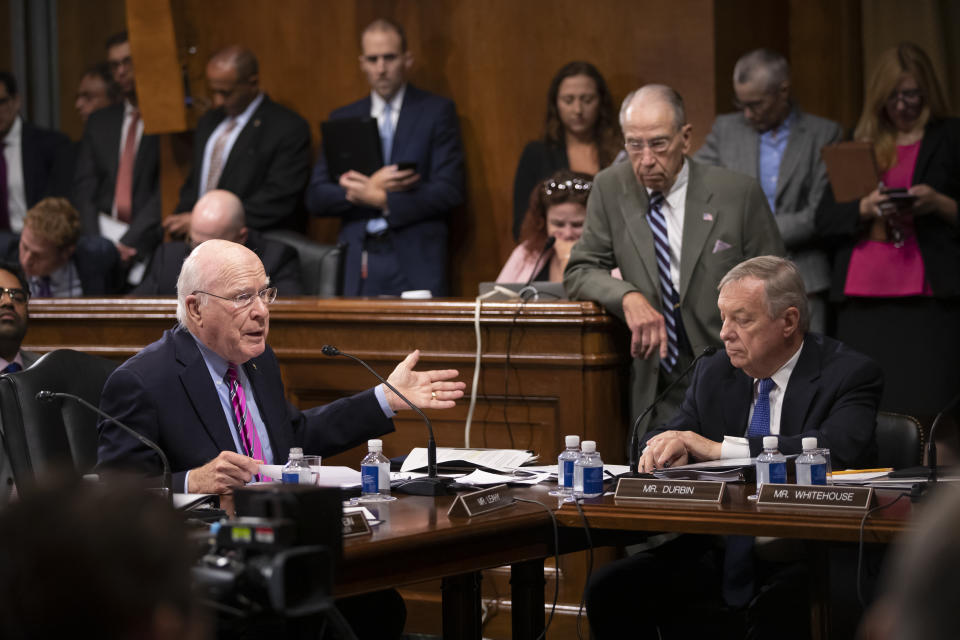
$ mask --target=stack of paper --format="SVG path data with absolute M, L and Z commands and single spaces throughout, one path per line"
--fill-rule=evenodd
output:
M 529 462 L 537 460 L 537 456 L 530 451 L 511 449 L 476 449 L 437 447 L 437 466 L 442 471 L 471 471 L 477 469 L 496 472 L 510 472 Z M 401 468 L 402 472 L 425 470 L 427 465 L 427 448 L 414 448 L 406 458 Z

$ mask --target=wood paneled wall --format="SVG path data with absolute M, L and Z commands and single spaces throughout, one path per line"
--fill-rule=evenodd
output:
M 358 66 L 359 33 L 366 24 L 383 15 L 404 24 L 415 63 L 410 80 L 422 88 L 451 97 L 457 104 L 466 156 L 468 201 L 451 219 L 451 282 L 454 295 L 474 295 L 478 281 L 493 279 L 511 250 L 512 180 L 522 145 L 541 135 L 548 84 L 557 67 L 575 58 L 593 61 L 604 74 L 617 103 L 629 91 L 646 82 L 665 82 L 684 95 L 697 149 L 710 127 L 716 112 L 730 109 L 732 64 L 743 51 L 759 46 L 773 46 L 792 57 L 797 96 L 807 110 L 851 124 L 860 105 L 859 0 L 793 0 L 789 3 L 771 3 L 760 0 L 677 0 L 671 4 L 649 0 L 602 0 L 594 3 L 566 0 L 169 0 L 177 32 L 177 46 L 195 101 L 202 105 L 205 98 L 204 63 L 217 48 L 236 41 L 250 46 L 260 58 L 262 87 L 276 100 L 300 112 L 310 123 L 316 148 L 319 143 L 319 124 L 333 109 L 365 95 L 369 90 Z M 82 67 L 103 57 L 103 39 L 124 25 L 123 0 L 60 0 L 61 117 L 65 130 L 76 138 L 81 129 L 71 103 Z M 324 242 L 336 238 L 337 220 L 313 221 L 312 236 Z

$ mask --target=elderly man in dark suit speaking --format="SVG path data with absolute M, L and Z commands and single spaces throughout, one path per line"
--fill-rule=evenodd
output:
M 210 240 L 198 246 L 185 261 L 178 282 L 177 316 L 180 324 L 115 370 L 103 389 L 100 408 L 162 446 L 171 464 L 175 491 L 221 494 L 246 484 L 258 473 L 258 462 L 284 464 L 291 446 L 302 447 L 307 454 L 331 455 L 393 430 L 391 416 L 407 406 L 383 385 L 302 413 L 287 402 L 277 359 L 266 343 L 269 327 L 269 305 L 277 297 L 257 256 L 244 246 L 223 240 Z M 414 350 L 389 376 L 390 382 L 420 408 L 448 409 L 463 395 L 464 383 L 454 381 L 457 370 L 413 371 L 420 353 Z M 99 468 L 130 468 L 159 476 L 162 464 L 154 452 L 110 422 L 100 421 Z
M 164 218 L 164 229 L 176 237 L 188 234 L 191 212 L 199 198 L 212 189 L 223 189 L 234 193 L 242 200 L 248 226 L 256 230 L 284 229 L 301 230 L 304 224 L 302 198 L 310 173 L 310 133 L 308 124 L 300 115 L 274 101 L 260 90 L 258 61 L 250 50 L 234 45 L 220 50 L 211 57 L 205 70 L 214 108 L 202 116 L 197 125 L 192 169 L 181 189 L 177 213 Z
M 614 165 L 596 175 L 583 235 L 573 250 L 566 269 L 564 285 L 573 298 L 595 300 L 625 320 L 632 334 L 630 351 L 633 357 L 631 411 L 636 417 L 706 346 L 719 344 L 720 318 L 715 305 L 716 284 L 729 269 L 746 258 L 767 254 L 783 255 L 784 247 L 760 187 L 754 179 L 722 169 L 693 162 L 684 155 L 689 151 L 692 126 L 686 123 L 683 100 L 675 90 L 663 85 L 647 85 L 630 94 L 622 104 L 620 120 L 630 161 Z M 682 400 L 683 386 L 679 383 L 649 419 L 649 424 L 659 424 L 672 415 Z M 612 278 L 609 271 L 619 267 L 623 280 Z

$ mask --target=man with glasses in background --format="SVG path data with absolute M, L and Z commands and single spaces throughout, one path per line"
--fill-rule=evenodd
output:
M 721 319 L 715 303 L 717 284 L 730 267 L 757 255 L 784 255 L 784 247 L 760 187 L 753 178 L 689 160 L 685 154 L 689 151 L 692 126 L 686 122 L 683 98 L 669 86 L 651 84 L 632 92 L 623 102 L 619 118 L 630 162 L 615 164 L 597 175 L 588 203 L 584 233 L 573 250 L 565 272 L 564 286 L 572 298 L 594 300 L 625 320 L 631 332 L 632 377 L 631 414 L 637 417 L 666 387 L 677 379 L 696 355 L 709 345 L 720 346 Z M 671 418 L 682 402 L 685 384 L 678 384 L 641 426 L 658 425 Z M 619 267 L 623 280 L 614 279 L 609 271 Z
M 696 160 L 733 170 L 755 178 L 759 181 L 791 259 L 797 266 L 804 280 L 810 304 L 810 329 L 823 334 L 826 328 L 826 295 L 830 282 L 830 271 L 826 253 L 820 246 L 814 230 L 814 215 L 828 182 L 826 169 L 821 157 L 821 148 L 841 140 L 842 130 L 838 123 L 803 112 L 792 100 L 788 61 L 781 55 L 768 49 L 757 49 L 742 56 L 734 67 L 733 82 L 738 112 L 718 116 L 704 144 L 694 156 Z
M 192 219 L 186 241 L 172 241 L 164 243 L 153 255 L 143 280 L 133 293 L 137 295 L 175 295 L 177 279 L 184 261 L 192 250 L 206 240 L 219 239 L 231 241 L 245 246 L 257 254 L 263 264 L 272 286 L 283 296 L 294 296 L 302 294 L 301 272 L 297 251 L 287 244 L 267 239 L 259 232 L 246 226 L 244 207 L 239 197 L 229 191 L 216 189 L 207 192 L 197 201 L 191 214 Z
M 277 296 L 258 256 L 244 246 L 216 238 L 200 244 L 184 262 L 177 285 L 177 326 L 115 370 L 108 380 L 101 395 L 101 409 L 162 446 L 172 467 L 174 491 L 193 493 L 226 493 L 251 481 L 259 473 L 259 463 L 284 464 L 291 447 L 301 447 L 306 454 L 333 455 L 393 430 L 392 416 L 407 405 L 382 385 L 348 398 L 302 412 L 287 402 L 277 358 L 266 342 L 269 329 L 269 306 Z M 390 374 L 389 381 L 420 408 L 450 409 L 463 394 L 464 383 L 454 381 L 457 370 L 414 371 L 420 351 L 414 351 Z M 100 420 L 99 469 L 129 469 L 159 477 L 162 464 L 154 452 L 110 422 Z

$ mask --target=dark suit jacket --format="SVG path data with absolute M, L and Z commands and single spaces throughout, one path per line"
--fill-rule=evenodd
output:
M 80 236 L 72 260 L 76 268 L 82 291 L 84 296 L 112 295 L 120 293 L 122 286 L 122 277 L 119 254 L 112 242 L 100 236 Z M 4 260 L 19 264 L 19 235 L 8 232 L 0 232 L 0 255 Z
M 569 168 L 569 162 L 565 147 L 551 145 L 541 140 L 528 142 L 523 151 L 516 170 L 514 182 L 514 216 L 513 229 L 514 239 L 518 240 L 523 221 L 529 206 L 531 194 L 534 188 L 558 170 Z
M 302 196 L 310 175 L 310 133 L 308 123 L 296 113 L 274 102 L 266 95 L 235 141 L 216 187 L 235 193 L 243 202 L 247 226 L 259 230 L 284 228 L 301 231 L 304 225 Z M 190 212 L 196 203 L 202 175 L 204 151 L 211 134 L 226 116 L 221 108 L 209 111 L 199 120 L 195 134 L 193 167 L 181 189 L 177 212 Z
M 165 331 L 160 340 L 149 345 L 114 371 L 105 384 L 100 403 L 101 409 L 158 444 L 169 458 L 175 491 L 183 491 L 186 472 L 203 465 L 225 450 L 234 451 L 235 445 L 212 379 L 193 337 L 183 328 Z M 305 453 L 326 456 L 340 452 L 393 430 L 393 422 L 384 416 L 373 390 L 368 391 L 302 412 L 287 402 L 277 359 L 268 345 L 264 353 L 243 365 L 267 429 L 276 464 L 284 464 L 291 447 L 302 447 Z M 111 423 L 99 422 L 98 469 L 125 468 L 159 476 L 162 472 L 161 461 L 152 451 Z
M 22 121 L 21 136 L 21 153 L 26 203 L 28 210 L 44 197 L 63 194 L 64 186 L 64 178 L 57 169 L 63 166 L 63 157 L 69 153 L 70 140 L 65 135 L 57 131 L 43 129 Z
M 936 298 L 960 297 L 960 225 L 951 225 L 935 214 L 914 217 L 914 225 L 927 279 Z M 913 175 L 913 184 L 925 184 L 960 202 L 960 118 L 949 118 L 927 124 L 918 154 Z M 867 224 L 861 221 L 859 215 L 859 201 L 837 203 L 829 185 L 815 215 L 817 233 L 833 242 L 836 250 L 831 281 L 830 298 L 836 301 L 843 300 L 848 267 L 853 248 L 866 234 Z
M 721 168 L 686 160 L 690 163 L 680 260 L 680 311 L 693 353 L 700 353 L 707 345 L 720 345 L 721 320 L 717 306 L 717 285 L 728 270 L 746 259 L 762 255 L 784 255 L 785 251 L 780 235 L 759 184 L 752 178 Z M 598 173 L 587 206 L 587 216 L 583 234 L 573 250 L 565 272 L 564 285 L 571 298 L 597 301 L 623 319 L 622 297 L 636 290 L 659 312 L 662 304 L 653 234 L 647 220 L 649 201 L 646 189 L 638 182 L 630 162 L 620 162 Z M 660 359 L 655 356 L 648 359 L 634 358 L 633 363 L 631 410 L 636 416 L 655 399 Z M 623 280 L 614 279 L 609 273 L 614 268 L 620 268 Z
M 76 163 L 72 200 L 79 213 L 84 234 L 99 235 L 98 213 L 108 213 L 112 210 L 119 160 L 119 151 L 124 112 L 123 103 L 103 108 L 91 114 L 87 122 Z M 148 256 L 162 240 L 159 178 L 159 148 L 157 135 L 142 135 L 135 160 L 133 180 L 132 211 L 130 227 L 121 239 L 122 244 L 136 248 L 141 255 Z
M 833 467 L 837 469 L 872 466 L 876 453 L 874 436 L 876 415 L 883 384 L 881 369 L 874 361 L 837 341 L 819 334 L 807 333 L 800 356 L 790 377 L 782 405 L 778 450 L 785 454 L 800 454 L 802 437 L 817 437 L 819 446 L 830 448 Z M 714 441 L 722 441 L 725 435 L 742 437 L 746 433 L 750 407 L 753 400 L 753 379 L 731 364 L 726 352 L 722 351 L 698 363 L 679 412 L 666 424 L 648 433 L 644 442 L 655 434 L 668 430 L 692 430 Z M 750 437 L 749 442 L 752 457 L 762 452 L 762 437 Z
M 292 296 L 301 295 L 303 291 L 300 266 L 297 251 L 289 245 L 264 238 L 259 232 L 249 229 L 246 246 L 258 255 L 273 286 L 278 287 L 278 295 Z M 189 254 L 187 243 L 180 241 L 171 241 L 163 244 L 154 252 L 144 278 L 138 287 L 132 292 L 136 295 L 176 295 L 176 285 L 183 262 Z
M 447 248 L 447 214 L 464 200 L 463 156 L 458 122 L 453 101 L 428 93 L 407 84 L 391 150 L 392 163 L 414 162 L 421 181 L 409 191 L 387 193 L 389 214 L 387 219 L 403 274 L 415 289 L 429 289 L 435 297 L 445 295 L 447 288 L 446 274 Z M 342 217 L 340 242 L 346 245 L 344 296 L 356 296 L 360 289 L 360 263 L 367 220 L 382 215 L 381 210 L 355 206 L 346 200 L 344 189 L 329 174 L 322 148 L 305 197 L 308 210 L 314 215 Z M 369 116 L 372 101 L 369 97 L 334 111 L 329 119 L 351 118 Z

